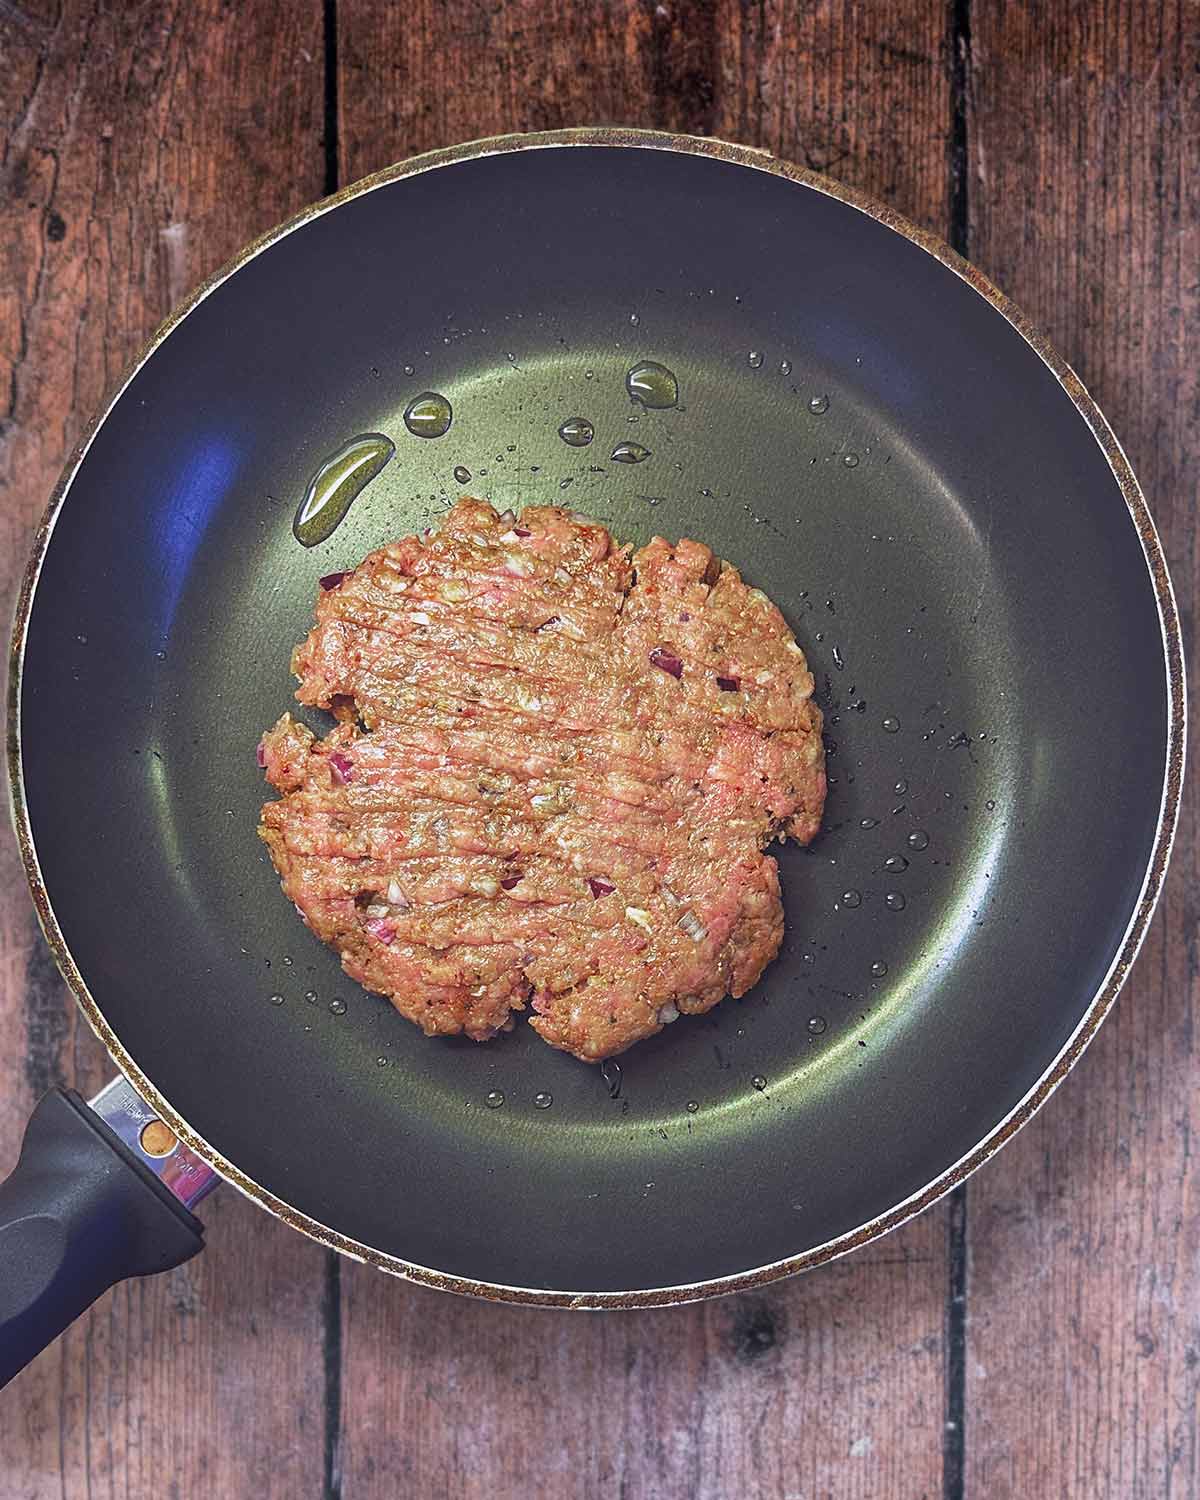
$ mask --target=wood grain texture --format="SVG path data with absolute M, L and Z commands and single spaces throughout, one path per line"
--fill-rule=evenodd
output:
M 463 1500 L 507 1500 L 542 1492 L 563 1500 L 607 1495 L 635 1500 L 720 1500 L 736 1496 L 920 1500 L 940 1498 L 944 1233 L 940 1215 L 929 1213 L 865 1254 L 764 1291 L 684 1308 L 635 1313 L 576 1314 L 478 1305 L 385 1280 L 359 1266 L 343 1270 L 345 1368 L 339 1492 L 349 1500 L 402 1495 L 452 1495 Z
M 733 0 L 599 0 L 586 6 L 549 6 L 538 0 L 413 0 L 401 8 L 379 0 L 340 0 L 338 7 L 339 170 L 344 183 L 419 151 L 493 134 L 591 124 L 621 124 L 727 138 L 765 148 L 869 189 L 927 225 L 946 232 L 948 136 L 951 112 L 947 13 L 917 0 L 825 0 L 821 5 Z
M 270 9 L 203 3 L 18 5 L 0 7 L 0 590 L 7 620 L 33 528 L 71 446 L 128 359 L 173 303 L 244 241 L 321 192 L 323 79 L 320 6 L 294 7 L 286 46 Z M 0 1495 L 30 1500 L 106 1493 L 149 1496 L 322 1493 L 321 1253 L 228 1192 L 204 1207 L 210 1247 L 204 1256 L 163 1278 L 127 1285 L 109 1296 L 0 1395 Z M 4 832 L 0 861 L 0 1175 L 14 1162 L 28 1110 L 44 1088 L 61 1081 L 91 1093 L 112 1071 L 81 1021 L 38 934 L 11 837 Z
M 1196 1091 L 1197 957 L 1197 782 L 1189 783 L 1167 892 L 1130 982 L 1091 1050 L 1045 1112 L 971 1185 L 966 1494 L 994 1499 L 1050 1495 L 1152 1500 L 1200 1495 L 1197 1419 L 1200 1384 L 1200 1209 L 1192 1147 L 1200 1122 Z M 1096 5 L 975 7 L 969 49 L 969 251 L 1049 333 L 1106 410 L 1139 475 L 1165 542 L 1184 622 L 1186 656 L 1195 665 L 1197 434 L 1200 429 L 1200 194 L 1199 12 L 1194 3 L 1144 6 L 1106 1 Z
M 317 1497 L 595 1495 L 676 1500 L 746 1494 L 809 1500 L 1042 1500 L 1197 1500 L 1200 1220 L 1191 1186 L 1196 999 L 1197 802 L 1189 788 L 1168 892 L 1130 985 L 1090 1054 L 1043 1114 L 968 1187 L 965 1391 L 954 1374 L 962 1309 L 951 1304 L 957 1228 L 943 1206 L 859 1256 L 754 1296 L 649 1314 L 573 1315 L 491 1307 L 417 1290 L 323 1254 L 228 1192 L 205 1204 L 210 1249 L 169 1277 L 119 1289 L 0 1396 L 0 1500 L 83 1495 Z M 1141 476 L 1165 538 L 1190 646 L 1198 564 L 1195 522 L 1200 361 L 1196 1 L 1068 0 L 1054 8 L 970 4 L 609 0 L 559 9 L 527 0 L 335 0 L 110 4 L 95 0 L 0 0 L 0 602 L 8 610 L 33 522 L 78 431 L 132 351 L 177 297 L 246 239 L 322 191 L 416 151 L 494 132 L 609 121 L 718 135 L 764 146 L 872 191 L 960 244 L 1047 329 L 1107 409 Z M 11 1165 L 31 1101 L 54 1081 L 95 1088 L 107 1070 L 38 937 L 9 838 L 0 857 L 0 1174 Z M 943 1448 L 945 1416 L 963 1399 L 965 1424 Z M 327 140 L 322 100 L 328 80 L 338 108 Z M 337 66 L 324 78 L 326 21 Z
M 439 1297 L 342 1266 L 340 1485 L 344 1500 L 380 1500 L 400 1493 L 515 1498 L 537 1486 L 565 1500 L 602 1494 L 680 1500 L 739 1495 L 932 1498 L 941 1495 L 948 1221 L 942 1206 L 873 1252 L 756 1296 L 648 1314 L 593 1316 L 504 1309 Z M 723 136 L 772 149 L 879 193 L 926 224 L 947 232 L 950 83 L 944 12 L 924 5 L 785 5 L 608 3 L 558 9 L 524 0 L 502 5 L 420 0 L 401 8 L 371 0 L 340 0 L 338 33 L 339 169 L 346 182 L 419 150 L 505 131 L 610 121 Z

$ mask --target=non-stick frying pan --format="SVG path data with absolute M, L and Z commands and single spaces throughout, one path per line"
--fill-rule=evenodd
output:
M 1137 949 L 1161 883 L 1176 815 L 1184 729 L 1179 630 L 1163 557 L 1142 497 L 1116 440 L 1078 380 L 994 288 L 942 245 L 859 195 L 762 154 L 707 141 L 597 129 L 495 140 L 413 160 L 348 189 L 247 249 L 159 332 L 70 464 L 39 535 L 14 635 L 11 752 L 18 831 L 46 935 L 91 1022 L 147 1105 L 200 1161 L 321 1242 L 435 1286 L 511 1300 L 590 1307 L 671 1302 L 737 1289 L 821 1262 L 880 1234 L 934 1200 L 1002 1144 L 1060 1081 L 1104 1016 Z M 788 922 L 783 951 L 753 992 L 636 1047 L 605 1073 L 550 1050 L 524 1025 L 491 1044 L 429 1039 L 351 981 L 297 920 L 256 837 L 258 735 L 290 702 L 289 650 L 308 628 L 317 578 L 436 518 L 465 489 L 497 504 L 566 503 L 639 544 L 653 534 L 701 536 L 779 602 L 812 662 L 827 720 L 830 784 L 826 829 L 812 848 L 779 853 Z M 9 1350 L 52 1333 L 48 1296 L 93 1293 L 70 1235 L 81 1194 L 109 1277 L 191 1253 L 195 1224 L 126 1230 L 102 1191 L 72 1187 L 71 1208 L 34 1209 L 37 1140 L 4 1190 L 23 1306 L 8 1312 Z M 326 543 L 305 551 L 290 530 L 297 500 L 321 459 L 360 432 L 385 432 L 399 451 Z M 83 1105 L 51 1099 L 56 1192 L 101 1138 Z M 678 374 L 680 407 L 653 412 L 630 403 L 624 374 L 647 357 Z M 435 441 L 408 434 L 401 413 L 423 389 L 449 397 L 454 423 Z M 103 1178 L 173 1217 L 126 1158 Z M 594 422 L 593 446 L 568 448 L 556 431 L 572 415 Z M 613 445 L 634 438 L 652 454 L 637 466 L 609 461 Z

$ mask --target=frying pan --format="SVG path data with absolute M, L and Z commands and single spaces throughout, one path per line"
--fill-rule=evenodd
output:
M 609 129 L 491 140 L 409 161 L 349 188 L 252 245 L 162 327 L 71 461 L 39 532 L 16 622 L 9 749 L 18 834 L 45 934 L 83 1009 L 128 1081 L 98 1107 L 53 1094 L 34 1117 L 19 1168 L 0 1193 L 8 1374 L 108 1281 L 194 1254 L 201 1230 L 184 1208 L 215 1172 L 321 1243 L 426 1284 L 510 1301 L 592 1307 L 678 1302 L 746 1287 L 825 1261 L 885 1232 L 936 1199 L 1004 1143 L 1062 1079 L 1107 1012 L 1140 943 L 1162 880 L 1177 810 L 1185 719 L 1178 619 L 1155 529 L 1119 444 L 1077 378 L 997 291 L 943 245 L 859 194 L 761 153 L 714 142 Z M 811 849 L 779 852 L 788 928 L 781 954 L 749 996 L 667 1029 L 602 1072 L 546 1048 L 526 1026 L 490 1044 L 430 1039 L 356 986 L 299 923 L 256 837 L 258 735 L 290 702 L 289 650 L 308 628 L 317 578 L 436 518 L 465 489 L 498 506 L 560 502 L 602 518 L 620 538 L 701 536 L 779 603 L 811 660 L 827 718 L 830 788 L 825 830 Z M 297 500 L 320 460 L 360 432 L 385 432 L 399 450 L 326 543 L 306 551 L 290 531 Z M 646 358 L 678 376 L 680 406 L 655 412 L 630 403 L 624 374 Z M 401 414 L 424 389 L 449 398 L 454 422 L 436 441 L 410 435 Z M 556 429 L 572 415 L 594 422 L 592 448 L 566 447 Z M 638 466 L 610 462 L 612 446 L 633 437 L 651 452 Z M 147 1158 L 141 1122 L 163 1121 L 167 1157 Z

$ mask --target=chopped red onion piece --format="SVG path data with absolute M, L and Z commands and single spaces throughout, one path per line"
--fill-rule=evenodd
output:
M 683 670 L 683 661 L 667 647 L 657 646 L 649 654 L 649 659 L 652 664 L 677 679 L 681 678 Z
M 322 590 L 329 591 L 337 588 L 348 575 L 348 569 L 343 571 L 335 572 L 322 576 L 319 580 L 319 584 Z
M 738 691 L 740 688 L 740 681 L 737 677 L 717 676 L 716 681 L 719 688 L 722 692 Z
M 542 622 L 536 629 L 540 631 L 560 622 L 560 616 L 556 615 L 552 615 Z
M 532 535 L 531 531 L 522 527 L 513 527 L 513 534 L 519 538 L 526 538 Z
M 340 752 L 335 751 L 329 758 L 332 777 L 337 784 L 345 785 L 354 779 L 354 763 L 350 758 Z
M 605 879 L 596 877 L 589 877 L 587 881 L 593 899 L 599 899 L 613 893 L 616 887 Z
M 505 878 L 500 881 L 501 888 L 507 891 L 515 888 L 523 878 L 523 874 L 517 874 Z
M 266 753 L 264 743 L 260 740 L 256 748 L 256 762 L 259 768 L 265 768 L 266 764 Z
M 698 942 L 703 940 L 707 935 L 707 929 L 704 924 L 694 912 L 688 910 L 678 920 L 677 924 L 689 937 Z
M 512 526 L 516 518 L 514 513 L 511 509 L 507 509 L 499 514 L 498 519 L 499 523 L 506 526 Z
M 385 945 L 389 945 L 394 941 L 396 934 L 396 928 L 394 924 L 382 918 L 373 918 L 366 921 L 364 925 L 370 935 Z

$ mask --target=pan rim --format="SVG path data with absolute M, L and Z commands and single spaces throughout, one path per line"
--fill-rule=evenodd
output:
M 1078 376 L 1022 312 L 979 271 L 936 236 L 868 195 L 762 150 L 719 140 L 622 127 L 579 127 L 565 130 L 489 137 L 413 157 L 351 183 L 253 240 L 204 281 L 161 323 L 129 365 L 68 459 L 37 528 L 19 595 L 10 647 L 7 753 L 13 819 L 25 874 L 44 936 L 86 1019 L 122 1074 L 189 1147 L 227 1181 L 261 1207 L 325 1247 L 415 1283 L 494 1301 L 582 1309 L 632 1308 L 681 1304 L 754 1288 L 834 1260 L 897 1228 L 949 1192 L 1011 1140 L 1070 1072 L 1108 1014 L 1140 949 L 1163 885 L 1179 815 L 1186 737 L 1186 686 L 1179 616 L 1163 549 L 1138 481 L 1116 435 Z M 297 1210 L 241 1171 L 184 1120 L 133 1060 L 100 1009 L 68 948 L 43 881 L 24 793 L 20 740 L 20 701 L 25 648 L 36 588 L 58 517 L 90 446 L 136 374 L 183 319 L 244 265 L 284 237 L 354 198 L 430 170 L 517 151 L 578 146 L 654 150 L 710 159 L 761 171 L 846 204 L 918 246 L 967 284 L 1007 321 L 1044 363 L 1090 429 L 1123 496 L 1142 548 L 1159 614 L 1167 692 L 1163 785 L 1154 841 L 1136 902 L 1113 962 L 1064 1045 L 1022 1099 L 976 1145 L 920 1189 L 875 1218 L 811 1249 L 761 1266 L 688 1284 L 621 1291 L 568 1291 L 512 1286 L 448 1274 L 361 1243 Z

